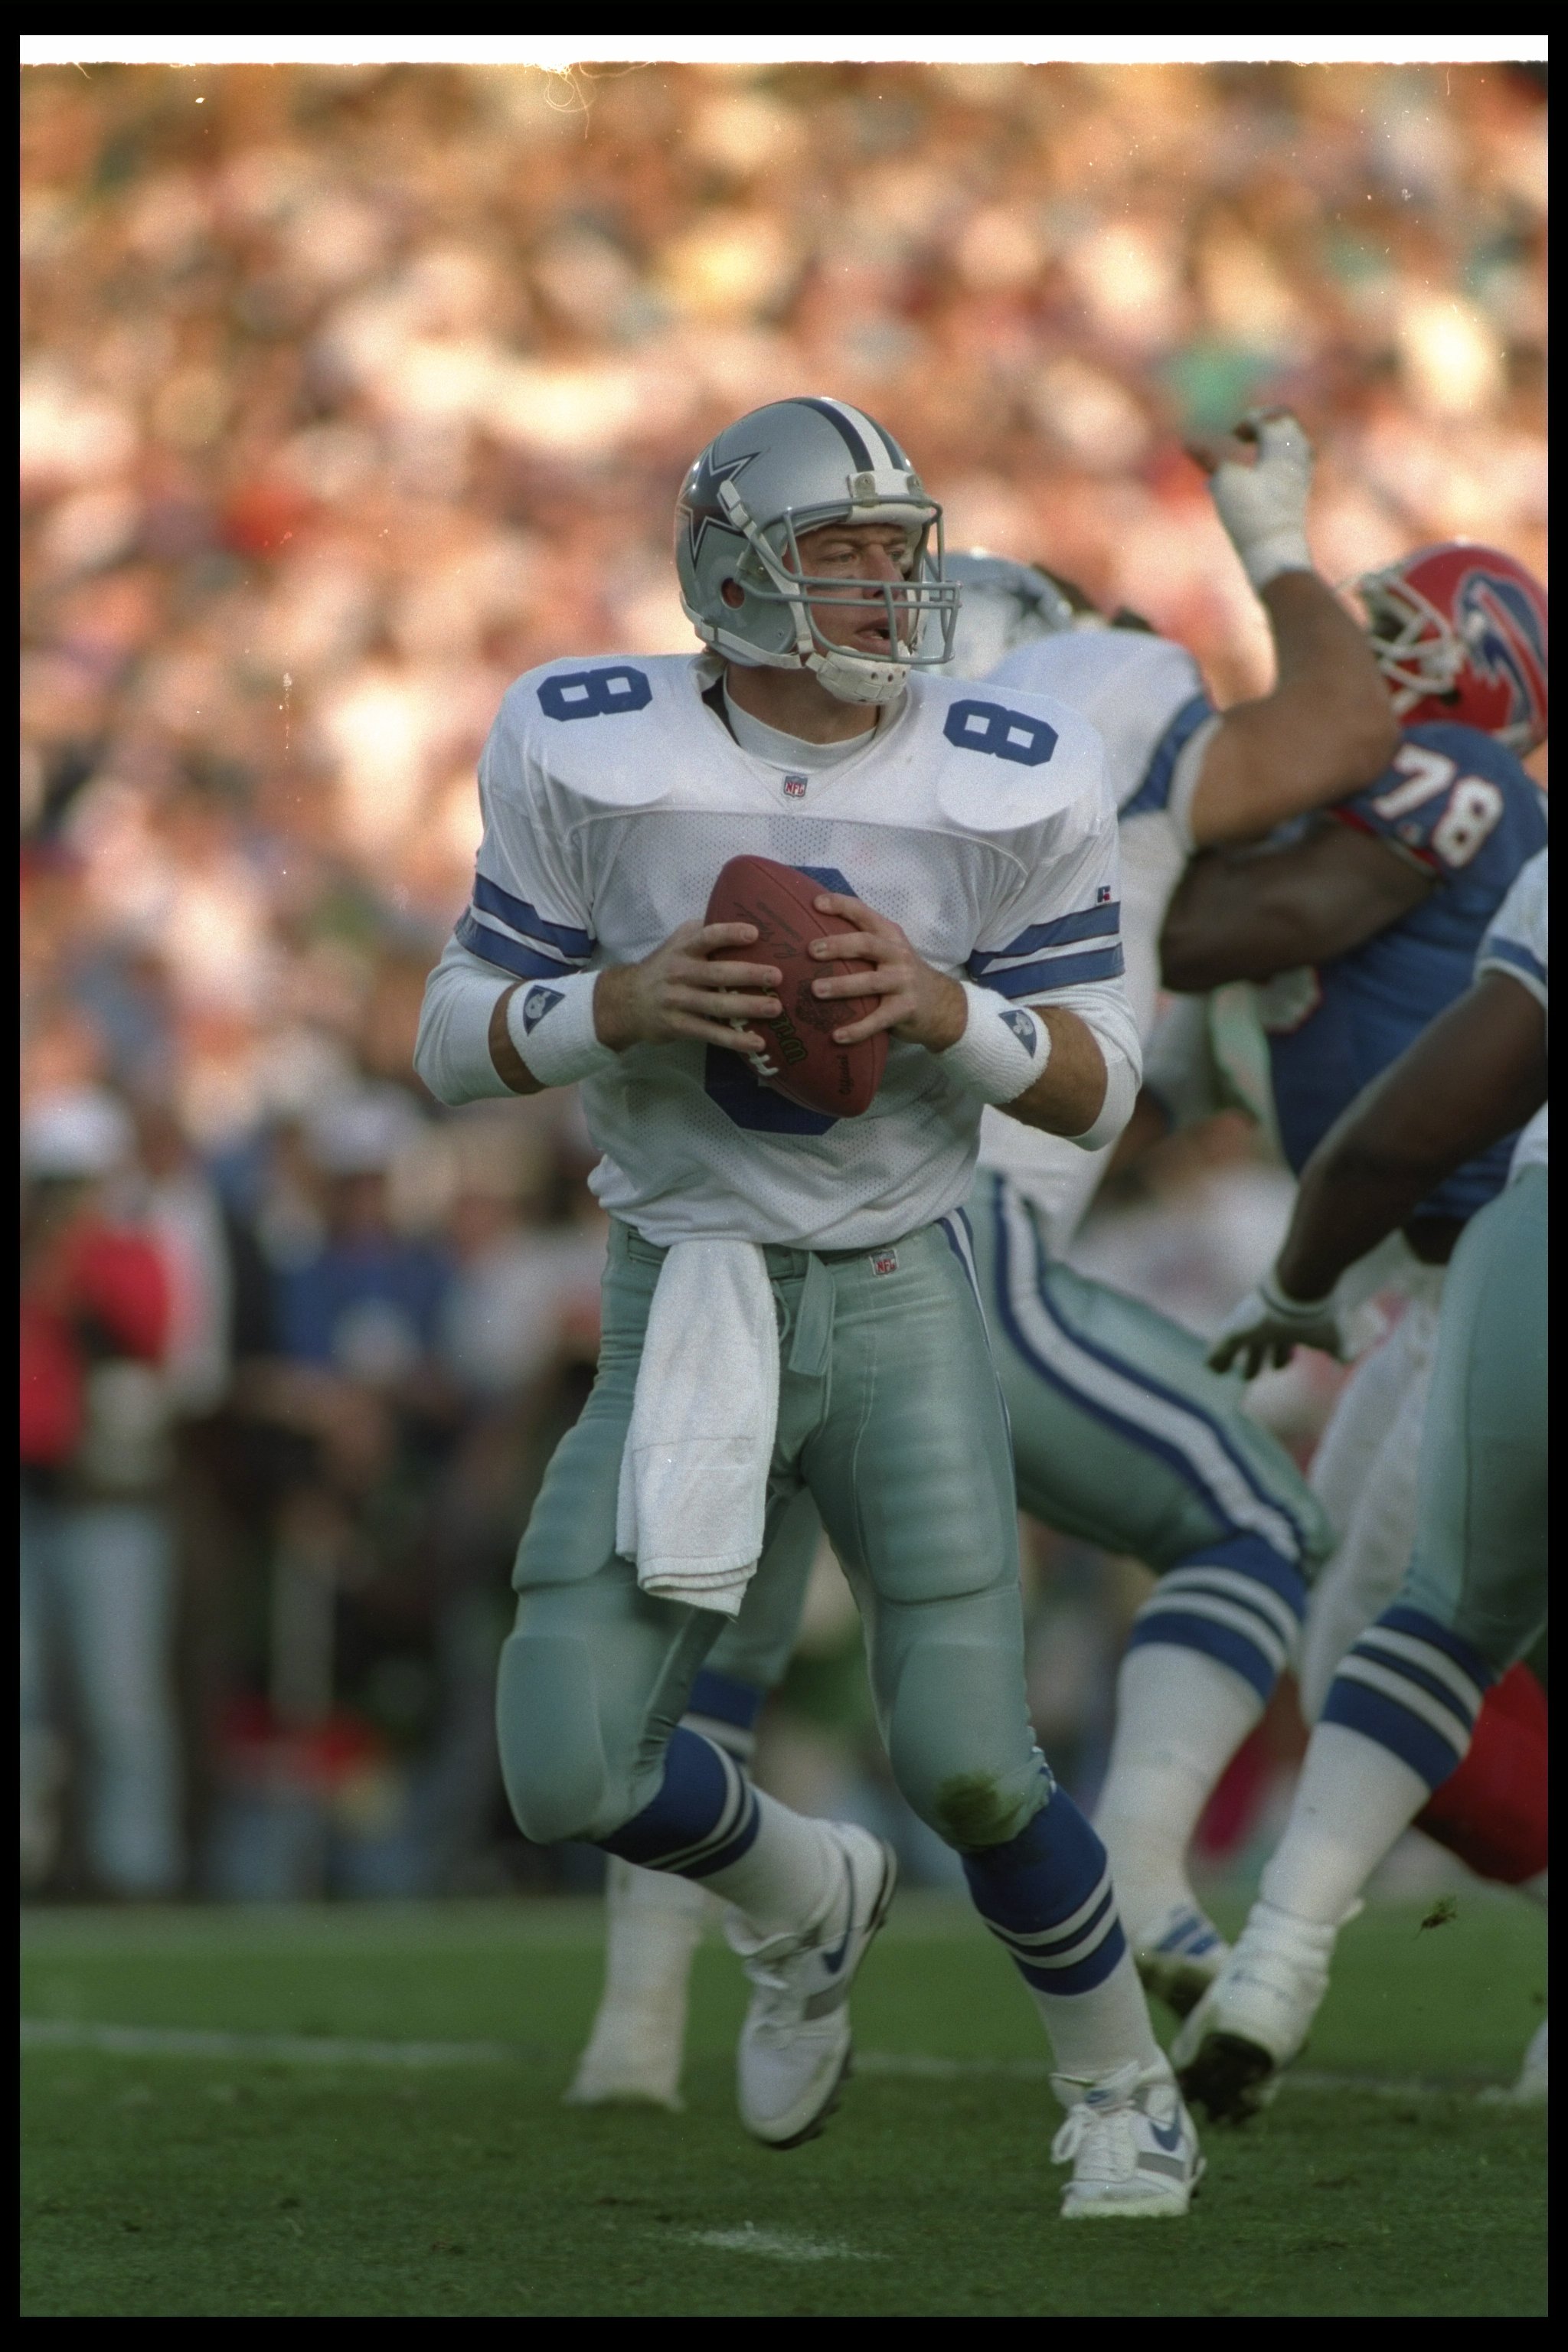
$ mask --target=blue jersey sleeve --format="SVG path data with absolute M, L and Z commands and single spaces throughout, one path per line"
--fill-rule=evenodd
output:
M 1476 730 L 1442 724 L 1411 729 L 1386 774 L 1332 812 L 1341 821 L 1379 838 L 1432 875 L 1435 886 L 1403 918 L 1346 953 L 1296 976 L 1289 1013 L 1267 1018 L 1279 1129 L 1287 1158 L 1298 1171 L 1346 1106 L 1470 984 L 1478 950 L 1521 868 L 1545 846 L 1545 796 L 1513 753 Z M 1451 1175 L 1422 1208 L 1422 1214 L 1469 1216 L 1506 1181 L 1510 1140 Z
M 1541 792 L 1515 755 L 1495 740 L 1468 727 L 1433 725 L 1409 730 L 1389 769 L 1377 781 L 1339 805 L 1333 813 L 1343 824 L 1376 835 L 1447 884 L 1478 866 L 1511 874 L 1539 847 L 1543 827 Z

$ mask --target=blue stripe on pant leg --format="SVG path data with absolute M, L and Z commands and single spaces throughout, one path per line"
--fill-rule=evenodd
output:
M 961 1857 L 973 1898 L 984 1922 L 1005 1945 L 1026 1981 L 1047 1993 L 1068 1996 L 1090 1991 L 1110 1975 L 1127 1948 L 1110 1884 L 1106 1850 L 1082 1813 L 1062 1790 L 1053 1787 L 1047 1801 L 1019 1834 L 1002 1844 L 967 1853 Z
M 1310 1549 L 1307 1536 L 1285 1501 L 1264 1489 L 1254 1468 L 1233 1444 L 1223 1423 L 1202 1404 L 1157 1380 L 1141 1364 L 1120 1356 L 1072 1327 L 1051 1296 L 1048 1263 L 1037 1225 L 1029 1218 L 1029 1244 L 1033 1257 L 1032 1299 L 1061 1342 L 1119 1380 L 1145 1393 L 1201 1431 L 1223 1456 L 1228 1471 L 1238 1479 L 1258 1517 L 1292 1541 L 1303 1554 Z M 1024 1331 L 1011 1295 L 1014 1245 L 1007 1228 L 1005 1180 L 993 1176 L 993 1219 L 996 1255 L 995 1308 L 1012 1345 L 1035 1373 L 1079 1409 L 1171 1468 L 1224 1523 L 1237 1527 L 1238 1512 L 1225 1502 L 1187 1446 L 1137 1422 L 1051 1363 Z
M 1051 1293 L 1049 1262 L 1038 1226 L 1034 1227 L 1037 1295 L 1044 1310 L 1058 1330 L 1087 1357 L 1199 1423 L 1216 1444 L 1254 1500 L 1277 1521 L 1283 1524 L 1305 1549 L 1305 1537 L 1287 1506 L 1261 1485 L 1252 1465 L 1235 1444 L 1222 1421 L 1189 1395 L 1170 1387 L 1136 1360 L 1120 1355 L 1102 1341 L 1091 1339 L 1069 1321 Z M 1184 1453 L 1174 1457 L 1184 1465 L 1189 1482 L 1197 1486 L 1218 1516 L 1235 1525 L 1235 1513 L 1226 1507 L 1194 1459 Z M 1073 1391 L 1085 1402 L 1089 1402 L 1081 1391 Z M 1149 1443 L 1149 1433 L 1138 1433 Z
M 676 1726 L 666 1752 L 665 1776 L 658 1793 L 641 1812 L 601 1842 L 605 1850 L 645 1867 L 668 1869 L 684 1876 L 701 1879 L 740 1859 L 758 1834 L 759 1812 L 755 1796 L 734 1763 L 710 1741 L 683 1725 Z

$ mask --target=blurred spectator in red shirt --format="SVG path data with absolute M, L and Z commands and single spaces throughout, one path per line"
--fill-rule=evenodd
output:
M 130 1161 L 133 1132 L 124 1109 L 106 1092 L 85 1090 L 37 1099 L 23 1120 L 21 1339 L 21 1751 L 23 1880 L 39 1884 L 56 1862 L 67 1758 L 58 1704 L 60 1673 L 68 1674 L 83 1748 L 82 1819 L 89 1869 L 101 1890 L 132 1896 L 172 1893 L 182 1876 L 179 1778 L 170 1676 L 174 1555 L 165 1496 L 168 1409 L 161 1370 L 169 1337 L 170 1289 L 161 1256 L 150 1239 L 112 1221 L 106 1192 Z

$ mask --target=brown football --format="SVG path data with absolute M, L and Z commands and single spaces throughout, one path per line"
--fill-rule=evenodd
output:
M 805 872 L 761 856 L 746 856 L 729 860 L 715 881 L 704 920 L 754 923 L 760 935 L 753 949 L 726 950 L 726 958 L 774 963 L 783 974 L 777 993 L 784 1010 L 775 1020 L 749 1024 L 769 1040 L 765 1057 L 744 1056 L 763 1085 L 807 1109 L 835 1117 L 858 1117 L 868 1108 L 882 1079 L 889 1040 L 886 1032 L 847 1047 L 834 1043 L 832 1030 L 863 1018 L 876 1008 L 876 996 L 820 1000 L 812 993 L 812 982 L 819 977 L 864 971 L 873 968 L 860 959 L 815 960 L 808 951 L 812 941 L 856 928 L 848 918 L 817 912 L 814 900 L 832 885 Z

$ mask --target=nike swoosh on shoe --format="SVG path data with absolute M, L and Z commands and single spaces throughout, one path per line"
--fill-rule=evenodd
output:
M 844 1867 L 847 1886 L 847 1921 L 843 1935 L 835 1949 L 822 1952 L 819 1956 L 823 1966 L 831 1973 L 837 1973 L 844 1963 L 855 1922 L 855 1892 L 852 1867 L 845 1857 Z

